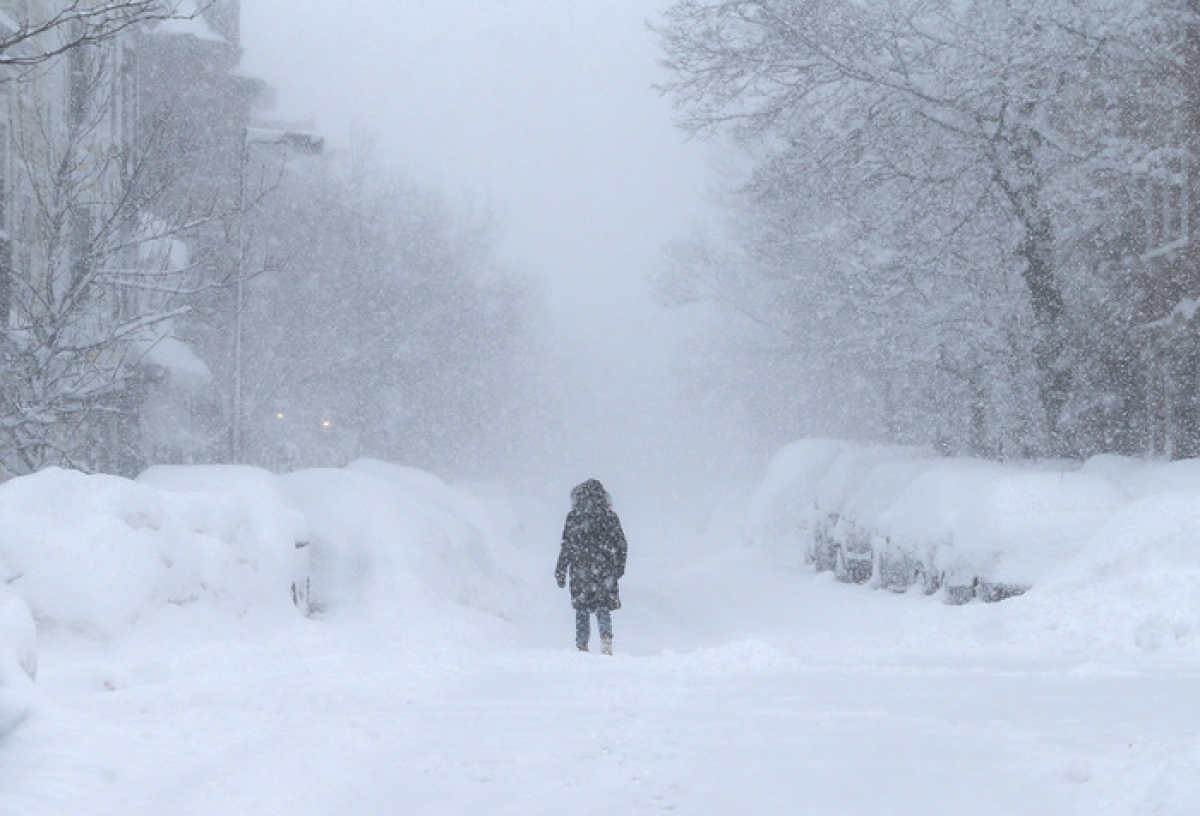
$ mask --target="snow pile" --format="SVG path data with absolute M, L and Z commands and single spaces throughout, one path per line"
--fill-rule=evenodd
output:
M 24 720 L 33 706 L 31 686 L 37 670 L 36 641 L 35 625 L 27 606 L 19 599 L 0 591 L 0 740 Z
M 445 601 L 476 607 L 491 607 L 496 602 L 489 592 L 497 574 L 491 552 L 499 544 L 484 506 L 469 496 L 425 472 L 369 460 L 361 460 L 342 470 L 324 469 L 305 470 L 282 477 L 282 483 L 296 506 L 303 508 L 309 524 L 313 603 L 322 609 L 366 604 L 396 606 Z
M 360 602 L 409 604 L 433 599 L 490 608 L 498 602 L 491 594 L 497 571 L 491 554 L 500 543 L 483 505 L 427 473 L 364 460 L 342 470 L 311 470 L 280 477 L 257 468 L 230 466 L 153 467 L 135 481 L 53 469 L 0 485 L 0 582 L 43 627 L 112 639 L 151 617 L 169 626 L 178 615 L 214 614 L 227 619 L 255 615 L 296 616 L 298 612 Z
M 1080 552 L 1013 609 L 1014 617 L 1009 624 L 1023 641 L 1035 640 L 1054 645 L 1065 643 L 1112 653 L 1143 653 L 1200 648 L 1200 491 L 1161 493 L 1133 502 L 1111 516 L 1089 539 Z
M 146 484 L 108 476 L 89 476 L 71 471 L 51 469 L 0 486 L 0 578 L 27 604 L 40 625 L 112 637 L 153 610 L 202 604 L 242 615 L 251 607 L 282 607 L 292 603 L 287 590 L 293 573 L 294 529 L 271 515 L 257 499 L 241 499 L 222 493 L 164 491 L 151 486 L 160 476 L 151 474 Z

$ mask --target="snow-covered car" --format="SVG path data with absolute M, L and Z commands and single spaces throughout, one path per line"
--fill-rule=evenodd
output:
M 848 447 L 835 460 L 817 483 L 814 496 L 816 513 L 806 559 L 818 571 L 839 571 L 844 575 L 849 574 L 844 557 L 850 545 L 843 546 L 838 532 L 844 512 L 853 502 L 873 470 L 884 463 L 925 459 L 935 456 L 933 450 L 919 447 L 881 446 Z M 855 536 L 854 554 L 869 549 L 869 541 L 864 544 L 860 536 Z
M 890 508 L 908 485 L 921 474 L 939 465 L 943 460 L 936 458 L 915 458 L 878 464 L 870 470 L 853 496 L 846 504 L 832 528 L 830 538 L 834 551 L 834 572 L 838 579 L 847 582 L 864 583 L 877 577 L 876 532 L 880 516 Z
M 942 589 L 948 603 L 964 603 L 975 599 L 992 602 L 1021 594 L 1051 569 L 1079 551 L 1096 529 L 1128 500 L 1126 494 L 1108 479 L 1080 472 L 959 460 L 918 475 L 880 518 L 877 538 L 879 586 L 901 590 L 917 584 L 928 594 Z
M 747 538 L 772 556 L 779 564 L 798 567 L 807 557 L 817 516 L 815 496 L 818 482 L 841 453 L 851 446 L 849 442 L 833 439 L 806 439 L 789 444 L 776 453 L 769 466 L 766 475 L 753 494 L 745 523 Z
M 914 585 L 929 595 L 943 588 L 943 555 L 953 549 L 963 508 L 972 496 L 1003 473 L 1003 468 L 995 463 L 964 459 L 946 459 L 919 474 L 902 489 L 891 506 L 878 517 L 873 539 L 876 581 L 879 587 L 904 592 Z
M 1023 592 L 1051 570 L 1079 552 L 1097 529 L 1129 500 L 1127 494 L 1107 478 L 1076 472 L 1035 471 L 1008 473 L 990 482 L 984 489 L 970 496 L 958 521 L 952 548 L 941 553 L 941 565 L 949 599 L 997 601 Z
M 289 592 L 293 603 L 305 615 L 312 611 L 310 538 L 306 517 L 291 501 L 278 477 L 266 470 L 245 466 L 210 465 L 206 466 L 156 466 L 139 475 L 138 482 L 181 498 L 174 512 L 183 515 L 195 531 L 224 543 L 235 556 L 237 565 L 250 565 L 275 585 L 278 592 Z

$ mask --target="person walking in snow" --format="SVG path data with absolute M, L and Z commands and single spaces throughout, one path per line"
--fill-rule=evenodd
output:
M 599 481 L 591 479 L 573 488 L 571 493 L 572 507 L 566 518 L 556 572 L 558 587 L 565 587 L 569 573 L 572 604 L 576 612 L 576 646 L 581 651 L 587 651 L 591 628 L 590 616 L 595 613 L 604 655 L 612 655 L 612 630 L 611 611 L 620 608 L 618 580 L 625 574 L 627 543 L 617 514 L 612 510 L 611 497 Z

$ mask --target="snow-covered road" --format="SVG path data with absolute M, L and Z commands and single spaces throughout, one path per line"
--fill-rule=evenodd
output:
M 46 638 L 40 685 L 51 703 L 0 746 L 0 812 L 6 816 L 181 816 L 435 814 L 1053 814 L 1193 813 L 1200 769 L 1200 670 L 1177 659 L 1135 663 L 1075 658 L 996 644 L 994 609 L 947 607 L 930 599 L 875 592 L 769 566 L 751 551 L 709 554 L 680 569 L 678 551 L 635 560 L 616 622 L 618 654 L 612 658 L 572 651 L 570 607 L 545 570 L 510 588 L 522 602 L 504 616 L 458 608 L 363 610 L 312 621 L 263 623 L 236 634 L 152 628 L 122 643 L 91 643 L 63 635 Z

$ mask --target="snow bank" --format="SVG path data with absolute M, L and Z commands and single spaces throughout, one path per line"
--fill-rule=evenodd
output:
M 0 489 L 0 586 L 21 602 L 0 608 L 15 621 L 26 607 L 40 626 L 112 639 L 149 618 L 171 624 L 180 614 L 242 619 L 250 615 L 294 615 L 318 602 L 324 606 L 360 601 L 408 603 L 433 600 L 492 607 L 496 568 L 491 554 L 498 543 L 486 508 L 475 499 L 420 471 L 364 460 L 345 469 L 306 471 L 281 477 L 249 466 L 153 467 L 135 481 L 55 469 L 6 482 Z M 2 630 L 4 655 L 15 651 L 17 623 Z M 13 662 L 31 666 L 32 650 L 22 644 Z
M 1015 605 L 1007 627 L 1019 641 L 1041 643 L 1050 648 L 1068 647 L 1102 651 L 1112 655 L 1197 650 L 1200 640 L 1200 492 L 1179 491 L 1152 496 L 1133 502 L 1113 514 L 1097 529 L 1078 553 Z
M 1013 600 L 1000 612 L 963 618 L 980 638 L 1053 651 L 1095 651 L 1136 654 L 1200 649 L 1200 460 L 1153 462 L 1114 456 L 1096 457 L 1081 465 L 1059 462 L 1009 462 L 931 457 L 919 449 L 870 447 L 815 439 L 789 446 L 777 458 L 756 496 L 750 523 L 762 543 L 807 549 L 816 569 L 832 570 L 842 580 L 870 581 L 874 587 L 903 591 L 915 586 L 948 602 Z
M 34 708 L 35 702 L 32 690 L 32 680 L 36 677 L 37 665 L 34 622 L 26 605 L 19 598 L 0 596 L 0 741 L 23 722 Z
M 0 485 L 0 530 L 0 578 L 28 605 L 38 623 L 108 637 L 135 623 L 148 611 L 199 604 L 242 615 L 250 608 L 290 605 L 286 589 L 291 575 L 290 553 L 282 548 L 287 535 L 260 522 L 255 504 L 215 493 L 168 492 L 143 483 L 107 476 L 89 476 L 71 471 L 51 469 Z
M 314 604 L 324 608 L 362 604 L 398 605 L 447 601 L 484 608 L 492 604 L 489 589 L 497 574 L 490 551 L 496 542 L 486 509 L 468 495 L 423 472 L 371 460 L 361 460 L 342 470 L 318 469 L 302 471 L 282 477 L 282 483 L 296 506 L 303 507 L 311 530 L 312 591 Z

